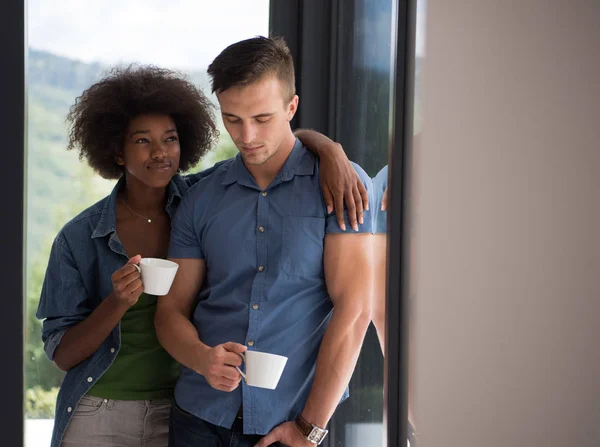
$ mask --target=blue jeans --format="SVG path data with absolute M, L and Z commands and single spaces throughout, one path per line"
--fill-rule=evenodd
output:
M 211 424 L 183 410 L 173 401 L 171 409 L 171 413 L 169 425 L 169 447 L 253 447 L 264 436 L 256 435 L 245 435 L 242 430 L 243 424 L 241 419 L 237 418 L 233 425 L 232 430 Z M 284 447 L 281 443 L 272 444 L 273 447 Z

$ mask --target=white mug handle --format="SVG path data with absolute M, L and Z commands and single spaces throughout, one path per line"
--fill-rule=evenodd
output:
M 138 273 L 142 274 L 141 273 L 141 267 L 140 269 L 139 265 L 135 264 L 131 264 L 137 269 Z
M 244 379 L 245 382 L 246 380 L 246 375 L 240 368 L 236 366 L 237 367 L 235 367 L 240 374 Z M 237 353 L 242 359 L 245 363 L 245 356 L 241 353 Z

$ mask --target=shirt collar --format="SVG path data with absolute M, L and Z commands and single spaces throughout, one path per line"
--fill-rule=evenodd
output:
M 284 181 L 289 181 L 295 176 L 313 175 L 315 170 L 316 158 L 311 152 L 310 153 L 297 137 L 294 146 L 284 165 L 273 181 L 271 186 Z M 224 185 L 230 185 L 236 182 L 244 186 L 259 189 L 254 179 L 246 167 L 239 153 L 238 153 L 232 163 L 228 166 L 227 171 L 221 183 Z

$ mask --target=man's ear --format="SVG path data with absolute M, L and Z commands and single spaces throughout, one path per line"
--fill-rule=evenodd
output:
M 121 166 L 124 166 L 124 162 L 123 153 L 121 152 L 117 152 L 114 158 L 116 163 Z
M 294 116 L 297 111 L 299 102 L 299 98 L 298 95 L 294 95 L 290 101 L 288 105 L 287 112 L 287 120 L 290 121 L 292 120 Z

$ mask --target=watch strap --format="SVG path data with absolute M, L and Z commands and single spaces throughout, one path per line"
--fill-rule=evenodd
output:
M 300 415 L 299 414 L 295 421 L 296 424 L 299 430 L 305 438 L 308 438 L 313 429 L 313 425 L 311 424 L 307 421 Z

